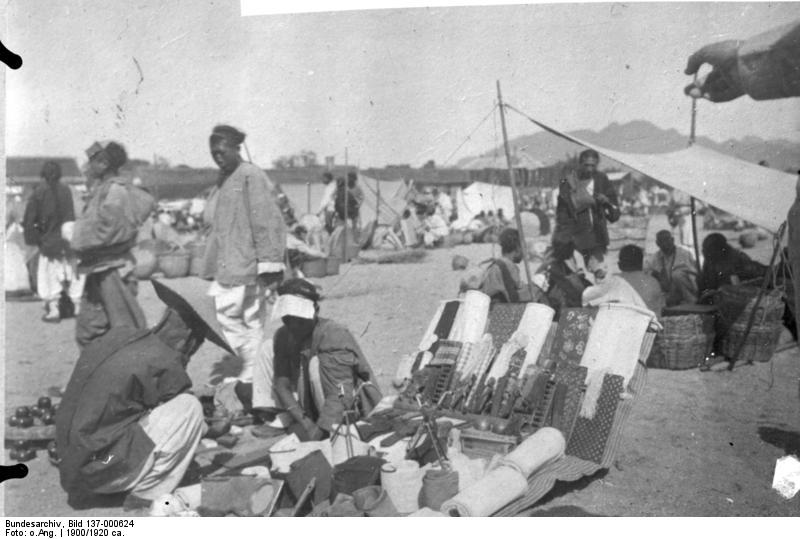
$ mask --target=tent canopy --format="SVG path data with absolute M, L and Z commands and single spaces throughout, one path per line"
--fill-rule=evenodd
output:
M 610 150 L 577 138 L 528 117 L 532 122 L 555 135 L 592 149 L 605 156 L 681 191 L 763 228 L 773 233 L 777 232 L 795 198 L 795 188 L 796 178 L 790 174 L 754 164 L 696 145 L 674 152 L 659 154 L 634 154 Z
M 409 188 L 402 180 L 392 181 L 381 181 L 359 174 L 358 183 L 361 187 L 365 197 L 359 212 L 362 224 L 375 220 L 378 206 L 378 185 L 380 182 L 380 207 L 379 224 L 391 224 L 400 217 L 406 205 L 405 197 Z M 284 183 L 280 185 L 282 192 L 288 197 L 298 217 L 307 213 L 316 214 L 326 187 L 321 183 L 313 183 L 309 185 L 301 183 Z

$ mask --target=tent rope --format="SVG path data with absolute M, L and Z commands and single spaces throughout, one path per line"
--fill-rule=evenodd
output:
M 490 111 L 477 125 L 467 136 L 461 143 L 445 160 L 440 167 L 444 167 L 471 138 L 477 131 L 494 113 L 497 108 L 497 104 L 495 104 Z

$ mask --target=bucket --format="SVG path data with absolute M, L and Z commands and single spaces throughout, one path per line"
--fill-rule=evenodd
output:
M 326 275 L 339 275 L 341 260 L 338 258 L 330 257 L 326 259 Z
M 311 277 L 315 278 L 319 277 L 323 277 L 327 275 L 328 260 L 324 258 L 318 258 L 305 261 L 301 266 L 301 270 L 306 277 Z

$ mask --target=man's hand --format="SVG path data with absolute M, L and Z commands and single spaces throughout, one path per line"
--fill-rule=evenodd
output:
M 601 193 L 596 193 L 594 196 L 595 200 L 602 205 L 609 205 L 611 204 L 609 198 L 605 195 Z
M 728 102 L 745 94 L 738 72 L 738 50 L 742 41 L 734 40 L 728 40 L 707 45 L 698 50 L 689 57 L 685 74 L 690 75 L 696 75 L 703 64 L 708 62 L 712 67 L 712 71 L 705 77 L 687 86 L 684 91 L 686 95 L 696 98 L 702 97 L 714 102 Z
M 322 440 L 323 432 L 310 418 L 306 417 L 302 420 L 301 424 L 306 432 L 309 441 L 315 441 Z

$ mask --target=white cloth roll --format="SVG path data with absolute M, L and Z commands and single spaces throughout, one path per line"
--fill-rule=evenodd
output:
M 564 454 L 566 442 L 564 437 L 560 430 L 550 427 L 543 427 L 526 439 L 516 448 L 502 459 L 501 463 L 506 464 L 518 470 L 527 478 L 543 467 L 561 458 Z
M 419 509 L 419 496 L 422 486 L 422 480 L 424 472 L 416 461 L 403 460 L 399 462 L 384 464 L 381 470 L 381 485 L 386 491 L 398 512 L 402 514 L 413 513 Z
M 527 491 L 528 486 L 527 479 L 517 470 L 507 465 L 501 465 L 486 474 L 483 478 L 460 492 L 456 496 L 442 504 L 441 511 L 446 515 L 468 517 L 485 517 L 490 515 L 521 496 Z
M 469 290 L 464 295 L 462 304 L 459 309 L 454 326 L 454 331 L 458 329 L 457 333 L 451 332 L 450 340 L 474 343 L 479 341 L 485 332 L 488 319 L 490 300 L 489 296 L 477 290 Z M 455 335 L 460 338 L 454 338 Z
M 531 364 L 535 364 L 539 357 L 551 326 L 555 312 L 552 308 L 547 305 L 536 303 L 527 304 L 522 318 L 518 326 L 517 333 L 524 335 L 527 341 L 525 348 L 526 352 L 523 368 Z

